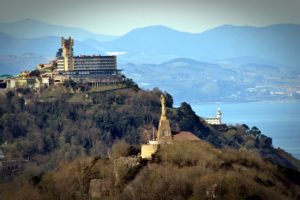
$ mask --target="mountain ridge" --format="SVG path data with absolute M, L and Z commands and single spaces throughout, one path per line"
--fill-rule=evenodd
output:
M 298 36 L 300 33 L 300 25 L 294 24 L 278 24 L 265 27 L 250 27 L 252 26 L 243 27 L 228 25 L 218 27 L 196 34 L 180 32 L 166 27 L 150 27 L 152 33 L 148 33 L 149 28 L 139 29 L 135 29 L 114 41 L 108 42 L 102 42 L 102 47 L 110 51 L 126 51 L 127 55 L 119 58 L 129 62 L 132 61 L 132 57 L 137 57 L 141 61 L 148 61 L 152 60 L 152 63 L 158 63 L 178 57 L 185 57 L 212 62 L 219 59 L 224 59 L 234 57 L 255 57 L 289 65 L 292 65 L 295 69 L 300 65 L 300 59 L 296 56 L 300 49 L 300 40 Z
M 103 52 L 127 52 L 118 58 L 119 62 L 152 63 L 161 63 L 173 59 L 183 57 L 212 62 L 229 58 L 242 57 L 250 57 L 267 60 L 274 62 L 283 64 L 297 69 L 300 64 L 300 58 L 297 56 L 300 51 L 300 40 L 298 36 L 300 33 L 300 24 L 275 24 L 261 27 L 247 26 L 223 25 L 198 33 L 192 33 L 176 30 L 166 26 L 160 25 L 148 26 L 134 29 L 119 37 L 111 41 L 102 41 L 90 35 L 83 38 L 78 39 L 78 34 L 73 35 L 71 30 L 68 35 L 61 32 L 55 32 L 57 27 L 73 30 L 72 27 L 53 25 L 30 19 L 26 19 L 15 23 L 0 23 L 0 31 L 9 35 L 16 36 L 13 34 L 9 34 L 9 30 L 3 30 L 3 24 L 6 26 L 13 26 L 18 30 L 24 31 L 17 31 L 18 35 L 18 42 L 23 43 L 21 35 L 25 36 L 30 32 L 34 32 L 36 24 L 40 24 L 48 28 L 43 28 L 43 31 L 47 30 L 47 34 L 41 35 L 39 32 L 39 37 L 50 36 L 72 36 L 76 40 L 80 40 L 94 50 L 97 49 Z M 54 27 L 55 30 L 50 30 L 49 26 Z M 32 24 L 33 28 L 25 25 Z M 7 46 L 2 49 L 8 48 L 8 52 L 10 47 Z M 37 52 L 24 52 L 27 53 L 39 53 Z M 30 38 L 34 40 L 39 38 Z M 74 48 L 76 51 L 76 43 Z M 84 30 L 79 28 L 74 28 L 77 29 Z
M 60 42 L 61 38 L 57 36 L 48 36 L 40 37 L 32 39 L 28 38 L 25 39 L 12 36 L 5 33 L 0 33 L 0 44 L 7 44 L 5 45 L 1 45 L 0 50 L 0 55 L 19 55 L 23 54 L 32 53 L 38 55 L 43 55 L 52 56 L 54 57 L 56 52 L 60 47 Z M 95 54 L 100 53 L 97 49 L 93 47 L 86 43 L 76 40 L 75 39 L 76 47 L 74 50 L 75 55 L 76 54 Z
M 117 36 L 106 35 L 102 34 L 94 33 L 90 31 L 83 29 L 83 28 L 59 25 L 55 25 L 37 20 L 29 18 L 23 20 L 12 22 L 0 23 L 0 32 L 4 32 L 11 35 L 16 37 L 27 38 L 32 38 L 48 36 L 67 36 L 65 37 L 71 36 L 78 40 L 84 40 L 89 38 L 93 38 L 102 41 L 106 41 L 113 40 L 117 38 Z

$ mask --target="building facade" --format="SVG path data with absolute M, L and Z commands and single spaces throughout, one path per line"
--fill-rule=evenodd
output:
M 22 71 L 17 77 L 8 79 L 6 81 L 6 87 L 11 89 L 16 88 L 35 88 L 36 86 L 37 77 L 33 76 L 30 76 L 30 72 L 28 71 Z
M 97 55 L 99 56 L 75 56 L 74 59 L 74 70 L 98 70 L 103 69 L 101 70 L 110 69 L 117 69 L 116 56 L 103 56 Z
M 85 55 L 77 56 L 73 56 L 73 48 L 74 42 L 72 38 L 67 39 L 67 40 L 62 37 L 61 41 L 62 47 L 58 52 L 58 56 L 56 61 L 57 69 L 60 75 L 61 75 L 67 79 L 72 79 L 77 82 L 86 84 L 91 87 L 97 87 L 109 85 L 115 85 L 121 82 L 123 78 L 122 77 L 120 72 L 117 68 L 116 56 L 107 56 L 95 55 L 91 56 Z

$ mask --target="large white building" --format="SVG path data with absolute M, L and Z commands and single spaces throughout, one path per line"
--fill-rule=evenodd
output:
M 122 81 L 122 77 L 120 73 L 121 70 L 117 70 L 117 65 L 116 56 L 106 56 L 96 55 L 90 56 L 86 55 L 78 56 L 73 56 L 73 48 L 74 42 L 72 38 L 65 39 L 62 37 L 61 42 L 62 48 L 58 50 L 56 62 L 57 66 L 57 70 L 63 77 L 70 78 L 76 81 L 85 83 L 90 86 L 95 87 L 104 85 L 117 84 Z

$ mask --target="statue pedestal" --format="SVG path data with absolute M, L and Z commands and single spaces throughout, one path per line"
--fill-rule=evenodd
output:
M 159 144 L 169 144 L 173 142 L 172 137 L 171 129 L 170 127 L 170 123 L 168 119 L 162 118 L 161 117 L 159 124 L 159 126 L 157 134 L 157 139 Z
M 149 140 L 149 144 L 145 144 L 141 145 L 141 158 L 144 159 L 151 160 L 153 155 L 156 153 L 159 147 L 159 144 L 151 144 Z

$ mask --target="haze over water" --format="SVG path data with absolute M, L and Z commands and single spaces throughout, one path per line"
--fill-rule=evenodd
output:
M 224 103 L 214 104 L 192 105 L 193 110 L 201 117 L 211 117 L 216 115 L 216 110 L 219 106 L 222 111 L 222 117 L 223 123 L 230 124 L 246 124 L 250 127 L 255 126 L 259 128 L 263 134 L 268 136 L 272 138 L 274 147 L 279 147 L 290 153 L 294 156 L 300 159 L 300 102 L 252 102 L 250 103 Z

